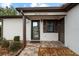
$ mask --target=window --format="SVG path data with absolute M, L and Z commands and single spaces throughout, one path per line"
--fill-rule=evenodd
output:
M 48 21 L 47 24 L 47 32 L 53 32 L 53 22 Z
M 56 26 L 57 28 L 56 23 L 56 21 L 52 20 L 44 20 L 43 23 L 43 31 L 44 33 L 48 33 L 49 31 L 49 33 L 54 32 L 56 32 Z

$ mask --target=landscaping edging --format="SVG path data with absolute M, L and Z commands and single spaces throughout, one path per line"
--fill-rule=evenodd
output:
M 22 48 L 15 54 L 12 56 L 17 56 L 23 51 L 24 47 Z

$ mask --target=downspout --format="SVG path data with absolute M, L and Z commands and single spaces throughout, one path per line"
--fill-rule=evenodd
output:
M 26 18 L 22 10 L 19 12 L 21 12 L 23 20 L 23 47 L 27 46 L 26 45 Z

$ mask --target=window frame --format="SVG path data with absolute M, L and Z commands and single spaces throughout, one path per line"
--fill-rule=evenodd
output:
M 57 20 L 43 20 L 43 32 L 46 33 L 57 33 Z M 47 31 L 48 27 L 47 29 L 47 24 L 48 22 L 52 22 L 53 24 L 53 31 Z
M 49 21 L 47 21 L 47 32 L 55 32 L 54 31 L 54 26 L 53 22 Z M 52 27 L 52 31 L 50 29 L 51 25 Z

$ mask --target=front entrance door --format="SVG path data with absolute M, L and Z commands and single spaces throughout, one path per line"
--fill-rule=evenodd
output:
M 31 36 L 31 40 L 34 41 L 39 41 L 40 39 L 40 25 L 39 20 L 32 20 L 31 30 L 32 28 Z

